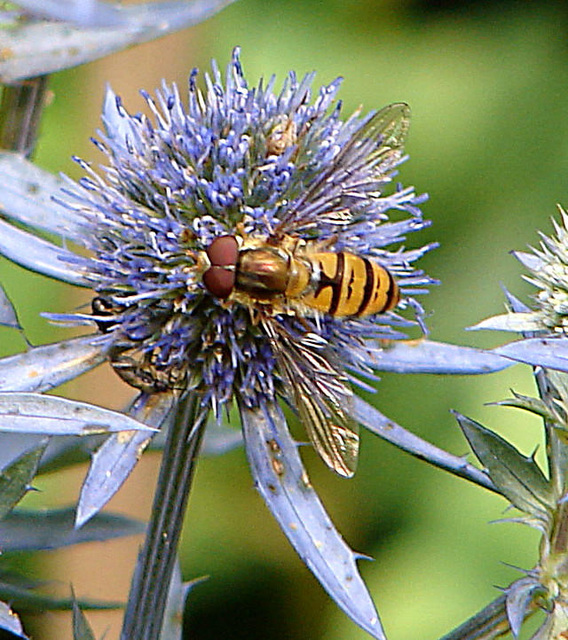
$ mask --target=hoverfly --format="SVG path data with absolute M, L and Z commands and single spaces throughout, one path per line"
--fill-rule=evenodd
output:
M 318 175 L 295 202 L 282 210 L 277 227 L 266 237 L 246 236 L 241 224 L 239 234 L 215 237 L 202 256 L 204 286 L 210 294 L 229 303 L 236 302 L 246 306 L 270 342 L 288 399 L 294 404 L 316 450 L 327 465 L 341 476 L 350 477 L 355 472 L 359 445 L 357 426 L 348 414 L 352 394 L 341 366 L 323 338 L 308 329 L 293 334 L 281 317 L 297 315 L 300 321 L 307 315 L 329 314 L 334 317 L 359 317 L 390 311 L 400 300 L 399 288 L 390 272 L 370 258 L 345 251 L 333 251 L 333 243 L 302 239 L 302 235 L 322 222 L 339 225 L 350 222 L 349 201 L 354 192 L 358 197 L 372 181 L 372 175 L 363 186 L 358 168 L 370 166 L 377 180 L 384 177 L 402 155 L 402 147 L 409 123 L 409 109 L 407 104 L 392 104 L 373 115 L 346 143 L 328 168 Z M 282 132 L 292 131 L 292 125 L 287 123 Z
M 227 235 L 216 237 L 205 251 L 210 264 L 203 275 L 203 282 L 208 291 L 220 299 L 232 298 L 245 304 L 252 300 L 260 305 L 271 305 L 282 312 L 283 307 L 302 307 L 336 317 L 359 317 L 385 312 L 394 308 L 400 299 L 399 289 L 393 277 L 389 271 L 368 258 L 345 251 L 336 252 L 316 250 L 316 246 L 289 235 L 281 237 L 276 245 L 272 239 L 242 239 L 235 236 Z

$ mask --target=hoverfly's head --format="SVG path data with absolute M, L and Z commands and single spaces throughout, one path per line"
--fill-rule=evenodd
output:
M 203 283 L 208 292 L 217 298 L 224 300 L 229 297 L 233 290 L 236 278 L 236 268 L 238 260 L 239 250 L 239 244 L 237 238 L 231 235 L 223 235 L 215 238 L 207 248 L 205 254 L 209 265 L 204 272 L 202 278 Z

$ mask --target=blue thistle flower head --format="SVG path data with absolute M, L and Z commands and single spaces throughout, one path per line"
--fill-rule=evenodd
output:
M 109 160 L 101 178 L 82 160 L 78 160 L 88 175 L 69 189 L 64 205 L 82 213 L 90 257 L 77 257 L 77 267 L 87 276 L 96 292 L 92 316 L 65 316 L 65 320 L 92 321 L 111 339 L 111 361 L 118 374 L 130 384 L 147 392 L 194 389 L 202 395 L 203 407 L 218 412 L 236 398 L 241 405 L 254 409 L 282 394 L 312 426 L 329 422 L 350 394 L 346 371 L 369 375 L 377 345 L 374 339 L 400 337 L 397 327 L 410 325 L 393 310 L 411 306 L 421 319 L 421 307 L 412 297 L 432 281 L 411 264 L 431 247 L 407 251 L 400 245 L 407 233 L 426 227 L 418 207 L 426 198 L 392 183 L 396 166 L 404 159 L 402 145 L 408 124 L 408 107 L 399 103 L 366 118 L 356 113 L 345 121 L 340 118 L 341 103 L 335 103 L 339 80 L 321 88 L 312 100 L 312 74 L 299 81 L 291 72 L 279 93 L 274 90 L 274 78 L 253 88 L 247 86 L 236 49 L 224 79 L 216 66 L 205 78 L 206 92 L 198 88 L 196 70 L 190 75 L 188 103 L 184 104 L 176 87 L 164 85 L 155 98 L 143 94 L 154 116 L 130 115 L 109 89 L 103 115 L 105 130 L 96 143 Z M 316 403 L 305 402 L 315 386 Z M 252 272 L 246 272 L 245 254 L 250 258 Z M 374 298 L 376 308 L 384 313 L 368 313 Z M 326 450 L 334 449 L 335 443 L 319 444 Z
M 149 427 L 167 427 L 172 443 L 195 443 L 210 410 L 218 417 L 235 402 L 239 408 L 246 453 L 256 487 L 296 550 L 340 607 L 375 638 L 385 639 L 377 613 L 356 566 L 358 558 L 334 528 L 310 482 L 278 401 L 283 398 L 297 413 L 319 455 L 330 468 L 344 477 L 354 475 L 358 453 L 358 423 L 427 459 L 432 447 L 401 429 L 353 393 L 351 383 L 370 389 L 363 380 L 381 369 L 405 372 L 469 373 L 504 368 L 503 359 L 465 348 L 422 341 L 418 347 L 392 346 L 412 324 L 424 329 L 423 309 L 415 298 L 434 282 L 413 264 L 434 245 L 405 249 L 406 236 L 427 226 L 419 208 L 425 197 L 394 182 L 410 120 L 407 104 L 393 104 L 375 113 L 342 118 L 338 79 L 312 95 L 313 74 L 298 80 L 292 72 L 278 91 L 274 79 L 249 88 L 236 49 L 224 78 L 215 64 L 201 91 L 196 71 L 190 75 L 187 101 L 181 99 L 176 87 L 164 84 L 154 97 L 144 93 L 151 115 L 131 115 L 109 89 L 103 111 L 104 130 L 95 142 L 108 159 L 100 173 L 78 158 L 86 176 L 77 183 L 66 179 L 63 194 L 58 180 L 19 158 L 0 154 L 0 168 L 9 202 L 8 220 L 0 219 L 0 253 L 25 267 L 94 291 L 90 312 L 47 315 L 53 320 L 95 327 L 96 333 L 41 347 L 2 360 L 0 390 L 20 392 L 16 400 L 29 410 L 32 433 L 68 434 L 69 425 L 53 426 L 53 411 L 80 412 L 85 420 L 71 420 L 73 434 L 103 422 L 113 434 L 95 451 L 79 499 L 76 522 L 79 527 L 100 510 L 128 476 L 151 437 Z M 107 360 L 126 382 L 141 391 L 126 416 L 41 394 Z M 178 465 L 163 476 L 162 488 L 183 486 L 178 480 L 193 464 L 193 452 L 165 457 Z M 83 246 L 81 252 L 44 240 L 39 229 Z M 465 472 L 463 459 L 436 454 L 437 464 Z M 0 321 L 20 327 L 7 299 L 1 300 Z M 47 422 L 37 421 L 38 406 L 46 412 Z

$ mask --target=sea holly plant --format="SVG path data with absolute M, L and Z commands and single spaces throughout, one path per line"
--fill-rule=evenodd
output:
M 145 94 L 151 116 L 131 115 L 111 89 L 107 93 L 97 145 L 108 159 L 100 171 L 78 159 L 86 175 L 79 183 L 49 175 L 16 153 L 0 153 L 3 216 L 0 222 L 0 253 L 22 266 L 67 283 L 92 290 L 92 307 L 76 313 L 44 314 L 51 322 L 87 326 L 87 336 L 35 347 L 0 361 L 0 429 L 52 437 L 46 452 L 30 447 L 23 459 L 43 470 L 59 468 L 93 453 L 74 519 L 79 533 L 100 522 L 100 511 L 121 485 L 158 429 L 167 436 L 153 510 L 127 606 L 122 638 L 157 638 L 173 626 L 165 611 L 184 510 L 202 440 L 216 425 L 224 443 L 223 417 L 232 406 L 239 410 L 246 453 L 255 484 L 296 550 L 337 604 L 374 638 L 386 638 L 375 607 L 357 569 L 358 556 L 337 533 L 312 486 L 281 409 L 284 402 L 297 412 L 315 449 L 330 469 L 347 478 L 355 473 L 358 449 L 358 423 L 416 456 L 495 491 L 500 489 L 488 473 L 424 441 L 391 421 L 356 395 L 378 371 L 487 374 L 512 364 L 505 356 L 421 339 L 411 347 L 404 341 L 409 330 L 427 331 L 418 297 L 434 282 L 414 265 L 432 245 L 407 250 L 402 242 L 427 225 L 419 208 L 426 198 L 394 182 L 409 123 L 409 108 L 401 102 L 365 116 L 358 112 L 345 119 L 337 98 L 339 80 L 312 93 L 313 74 L 299 80 L 292 72 L 279 90 L 275 79 L 250 87 L 236 51 L 224 75 L 214 64 L 212 75 L 191 73 L 187 98 L 166 83 L 153 96 Z M 43 394 L 105 361 L 140 394 L 124 414 Z M 7 296 L 2 293 L 1 322 L 16 331 L 22 330 Z M 113 522 L 98 539 L 129 532 L 130 523 Z M 90 632 L 73 600 L 76 634 L 88 637 Z M 9 513 L 29 485 L 21 483 L 6 501 Z M 21 453 L 9 457 L 6 473 L 20 461 Z M 179 625 L 161 637 L 179 637 Z M 60 539 L 81 541 L 68 533 Z
M 448 635 L 446 639 L 471 638 L 498 638 L 508 629 L 515 638 L 519 636 L 524 619 L 538 612 L 544 617 L 531 640 L 561 640 L 568 637 L 568 507 L 568 367 L 566 358 L 568 299 L 568 214 L 560 208 L 560 222 L 554 222 L 555 235 L 550 237 L 541 234 L 541 246 L 531 252 L 515 252 L 516 257 L 530 272 L 526 279 L 538 289 L 532 309 L 507 292 L 510 312 L 483 320 L 474 328 L 519 332 L 523 338 L 494 350 L 499 354 L 532 365 L 539 396 L 534 398 L 515 393 L 497 404 L 527 411 L 542 418 L 544 428 L 546 467 L 542 469 L 533 455 L 526 457 L 513 444 L 470 418 L 456 414 L 457 420 L 472 449 L 499 493 L 507 499 L 516 513 L 509 520 L 536 528 L 542 535 L 537 563 L 534 567 L 522 571 L 522 576 L 505 589 L 501 597 L 461 627 Z

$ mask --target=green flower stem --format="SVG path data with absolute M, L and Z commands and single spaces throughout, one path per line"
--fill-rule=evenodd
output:
M 563 501 L 558 507 L 551 537 L 551 552 L 554 554 L 561 554 L 565 557 L 568 546 L 568 504 Z
M 44 75 L 16 82 L 3 87 L 0 108 L 0 148 L 21 153 L 26 157 L 30 157 L 35 149 L 39 125 L 45 102 L 48 80 L 48 76 Z
M 144 545 L 140 553 L 133 579 L 121 636 L 121 640 L 156 640 L 160 637 L 167 597 L 188 497 L 206 420 L 201 404 L 200 394 L 189 392 L 180 402 L 168 433 L 150 520 Z
M 502 595 L 461 625 L 439 640 L 491 640 L 502 637 L 510 633 L 510 628 L 506 613 L 506 596 Z
M 547 459 L 551 484 L 558 496 L 562 495 L 564 488 L 564 480 L 566 464 L 568 461 L 566 457 L 567 452 L 566 445 L 561 442 L 557 435 L 555 426 L 550 420 L 544 419 Z M 553 372 L 545 370 L 541 368 L 533 368 L 535 381 L 539 393 L 539 397 L 549 406 L 561 401 L 562 399 L 556 387 L 565 375 L 559 372 Z
M 552 599 L 564 602 L 568 591 L 568 502 L 560 502 L 555 511 L 549 538 L 541 543 L 540 574 L 540 580 L 547 587 L 549 595 Z M 547 606 L 550 610 L 550 602 Z

